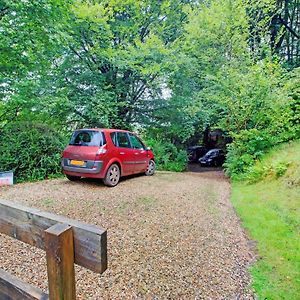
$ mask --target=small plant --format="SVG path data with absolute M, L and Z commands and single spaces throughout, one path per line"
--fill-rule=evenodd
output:
M 240 178 L 243 179 L 250 183 L 254 183 L 259 181 L 264 178 L 267 171 L 265 167 L 261 164 L 258 163 L 249 168 L 248 172 L 244 175 L 245 176 Z
M 289 164 L 290 163 L 284 162 L 283 162 L 276 164 L 274 167 L 274 169 L 276 178 L 282 177 L 286 172 L 288 168 Z

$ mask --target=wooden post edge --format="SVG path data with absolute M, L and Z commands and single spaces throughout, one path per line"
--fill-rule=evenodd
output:
M 39 289 L 31 285 L 20 280 L 16 277 L 8 273 L 1 269 L 0 270 L 0 299 L 3 300 L 19 299 L 26 300 L 47 300 L 49 299 L 48 295 Z
M 48 278 L 49 294 L 49 299 L 52 300 L 60 299 L 69 300 L 76 300 L 75 283 L 74 256 L 73 232 L 72 227 L 66 224 L 57 223 L 45 231 L 45 242 Z

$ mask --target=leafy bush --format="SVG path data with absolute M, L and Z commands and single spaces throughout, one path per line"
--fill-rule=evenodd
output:
M 234 179 L 243 180 L 251 184 L 256 183 L 262 180 L 272 180 L 276 179 L 281 178 L 290 186 L 298 186 L 300 177 L 299 170 L 300 170 L 299 163 L 299 152 L 300 146 L 299 139 L 295 141 L 281 144 L 272 148 L 271 150 L 267 150 L 265 154 L 257 160 L 253 162 L 253 165 L 248 167 L 242 174 L 235 174 L 233 177 Z
M 1 171 L 13 170 L 16 179 L 19 182 L 27 180 L 40 180 L 60 174 L 60 155 L 66 143 L 65 139 L 62 135 L 49 125 L 33 122 L 14 122 L 6 125 L 0 132 L 1 137 L 0 142 L 0 146 L 1 150 L 0 155 L 0 167 Z
M 186 170 L 187 160 L 187 155 L 186 151 L 177 149 L 172 143 L 164 141 L 159 141 L 154 139 L 150 139 L 146 141 L 147 145 L 152 148 L 155 156 L 156 166 L 157 164 L 157 169 L 162 170 L 172 171 L 179 172 Z
M 237 179 L 237 176 L 241 178 L 243 173 L 247 173 L 254 164 L 257 159 L 261 158 L 265 151 L 275 144 L 276 140 L 267 132 L 262 130 L 260 131 L 256 129 L 242 131 L 234 137 L 234 142 L 228 146 L 228 150 L 227 157 L 225 165 L 227 174 L 231 176 L 232 178 Z
M 267 165 L 260 162 L 256 162 L 253 166 L 248 169 L 247 173 L 243 174 L 239 179 L 241 179 L 245 180 L 249 183 L 255 183 L 267 178 L 273 179 L 274 178 L 278 179 L 280 177 L 284 176 L 287 171 L 289 166 L 289 162 L 279 162 Z

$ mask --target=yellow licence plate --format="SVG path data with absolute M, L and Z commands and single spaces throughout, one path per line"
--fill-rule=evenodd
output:
M 72 160 L 71 159 L 70 164 L 78 166 L 84 166 L 85 162 L 80 160 Z

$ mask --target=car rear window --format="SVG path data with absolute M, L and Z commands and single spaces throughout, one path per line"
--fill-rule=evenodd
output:
M 105 137 L 103 133 L 103 132 L 92 130 L 81 130 L 79 131 L 75 131 L 72 136 L 69 145 L 80 146 L 102 146 L 106 144 Z

